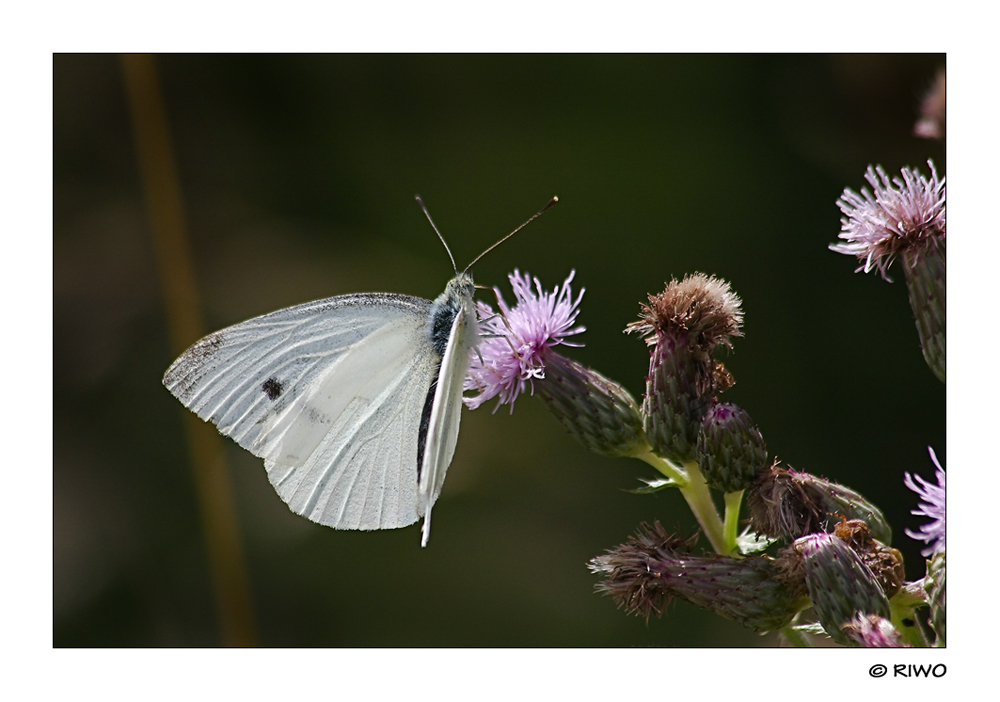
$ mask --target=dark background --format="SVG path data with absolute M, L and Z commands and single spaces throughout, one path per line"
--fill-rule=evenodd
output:
M 943 143 L 911 136 L 921 97 L 944 62 L 944 55 L 550 56 L 192 56 L 157 57 L 186 210 L 207 332 L 288 305 L 348 292 L 385 290 L 434 298 L 453 274 L 447 257 L 412 197 L 419 191 L 462 266 L 557 194 L 561 204 L 476 265 L 476 282 L 508 288 L 505 275 L 516 267 L 538 276 L 550 290 L 576 269 L 576 285 L 587 287 L 580 316 L 586 347 L 567 352 L 641 394 L 648 361 L 643 343 L 620 333 L 646 297 L 670 278 L 699 270 L 728 279 L 744 301 L 746 336 L 724 360 L 738 382 L 724 397 L 752 413 L 773 453 L 790 465 L 851 485 L 881 506 L 892 524 L 911 580 L 923 575 L 920 545 L 902 533 L 922 520 L 909 514 L 918 500 L 901 482 L 904 470 L 932 476 L 928 445 L 946 462 L 944 388 L 923 364 L 899 266 L 893 284 L 854 272 L 855 261 L 827 250 L 840 229 L 836 200 L 845 186 L 860 189 L 867 165 L 946 169 Z M 226 440 L 259 642 L 271 646 L 772 646 L 778 641 L 679 602 L 661 619 L 628 618 L 595 592 L 586 561 L 621 542 L 645 519 L 688 533 L 696 525 L 679 493 L 638 496 L 625 492 L 655 472 L 640 461 L 597 457 L 574 443 L 537 401 L 525 396 L 508 410 L 464 412 L 460 443 L 435 513 L 431 546 L 419 549 L 419 528 L 367 533 L 331 531 L 292 514 L 271 489 L 261 461 Z M 54 58 L 54 642 L 56 646 L 197 646 L 222 644 L 180 405 L 160 384 L 173 357 L 119 60 L 111 55 L 59 56 Z

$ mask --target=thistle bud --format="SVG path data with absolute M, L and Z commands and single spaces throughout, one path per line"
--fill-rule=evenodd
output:
M 716 346 L 731 346 L 731 336 L 741 336 L 742 315 L 739 298 L 732 292 L 727 282 L 697 272 L 680 281 L 672 280 L 661 294 L 649 296 L 649 305 L 643 305 L 639 321 L 629 324 L 625 331 L 644 334 L 647 345 L 651 346 L 650 367 L 642 410 L 646 439 L 657 454 L 674 461 L 682 462 L 695 459 L 698 433 L 702 419 L 719 394 L 733 384 L 732 376 L 711 355 Z
M 833 640 L 844 645 L 850 645 L 855 642 L 843 632 L 842 627 L 853 622 L 858 614 L 890 618 L 890 609 L 887 597 L 870 570 L 847 543 L 832 534 L 811 534 L 795 541 L 793 547 L 803 560 L 806 585 L 820 623 Z
M 733 403 L 719 403 L 709 409 L 702 421 L 697 443 L 697 458 L 700 469 L 710 487 L 726 493 L 744 490 L 767 468 L 767 450 L 761 433 L 747 412 Z
M 771 631 L 786 626 L 799 610 L 808 605 L 804 584 L 784 579 L 780 570 L 770 558 L 758 555 L 740 559 L 714 555 L 693 556 L 688 551 L 690 544 L 668 534 L 658 522 L 653 527 L 643 524 L 637 534 L 626 543 L 602 556 L 592 559 L 588 567 L 605 579 L 596 589 L 611 595 L 626 612 L 649 616 L 652 612 L 660 616 L 673 597 L 677 597 L 761 632 Z
M 923 355 L 929 367 L 938 379 L 944 382 L 946 374 L 946 279 L 945 243 L 942 236 L 938 243 L 914 257 L 904 256 L 904 267 L 910 303 L 914 316 Z
M 853 621 L 841 627 L 843 632 L 853 646 L 880 648 L 905 647 L 899 632 L 888 619 L 875 615 L 867 615 L 858 613 Z
M 608 456 L 627 456 L 645 452 L 648 448 L 643 436 L 642 421 L 637 402 L 622 386 L 597 372 L 554 352 L 550 352 L 546 361 L 546 373 L 544 379 L 536 380 L 535 387 L 541 400 L 570 434 L 591 451 Z
M 868 526 L 864 521 L 856 519 L 844 519 L 835 528 L 833 533 L 850 546 L 872 573 L 887 598 L 892 598 L 903 586 L 905 579 L 905 569 L 901 552 L 882 543 L 872 537 Z
M 944 551 L 939 551 L 927 560 L 926 575 L 923 581 L 923 586 L 930 609 L 930 623 L 936 635 L 935 646 L 941 647 L 945 646 L 946 636 L 946 555 Z
M 872 536 L 884 543 L 890 543 L 892 532 L 881 510 L 858 493 L 844 486 L 807 473 L 781 467 L 776 463 L 760 474 L 748 490 L 747 503 L 754 529 L 757 533 L 775 538 L 795 538 L 819 531 L 831 531 L 841 518 L 862 520 L 867 524 Z

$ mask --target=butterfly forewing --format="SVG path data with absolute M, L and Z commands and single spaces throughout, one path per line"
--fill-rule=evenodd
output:
M 478 327 L 472 296 L 471 277 L 466 288 L 456 284 L 456 300 L 458 308 L 451 325 L 442 357 L 429 418 L 419 483 L 419 511 L 424 518 L 422 533 L 422 545 L 426 546 L 429 536 L 432 508 L 439 495 L 456 447 L 461 413 L 463 384 L 468 365 L 469 353 L 478 341 Z M 464 274 L 448 285 L 445 295 L 452 289 L 452 283 L 464 279 Z
M 337 352 L 326 368 L 284 404 L 282 408 L 268 415 L 254 442 L 254 453 L 281 465 L 295 466 L 304 464 L 339 420 L 351 404 L 366 406 L 380 398 L 383 392 L 400 380 L 400 373 L 411 372 L 415 357 L 420 356 L 423 320 L 408 317 L 390 321 L 358 341 Z
M 265 461 L 271 482 L 293 510 L 317 522 L 338 528 L 376 529 L 404 526 L 417 520 L 417 438 L 421 413 L 440 357 L 426 338 L 426 319 L 431 302 L 410 296 L 386 294 L 361 294 L 337 297 L 280 310 L 211 334 L 188 349 L 167 371 L 163 382 L 181 402 Z

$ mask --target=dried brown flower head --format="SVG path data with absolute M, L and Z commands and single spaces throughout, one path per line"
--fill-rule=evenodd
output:
M 772 559 L 765 556 L 734 558 L 712 554 L 694 555 L 688 552 L 693 543 L 671 535 L 657 522 L 652 527 L 646 524 L 626 543 L 591 561 L 590 569 L 605 578 L 597 589 L 609 594 L 628 612 L 643 615 L 648 619 L 651 613 L 659 615 L 675 596 L 763 633 L 786 626 L 799 610 L 808 605 L 803 578 L 796 583 L 789 580 Z
M 646 344 L 655 345 L 657 332 L 670 334 L 675 337 L 683 335 L 691 347 L 700 349 L 707 354 L 717 345 L 732 346 L 730 338 L 742 336 L 741 328 L 743 321 L 740 298 L 732 291 L 729 283 L 721 279 L 701 273 L 695 273 L 685 277 L 680 281 L 672 279 L 661 293 L 649 296 L 649 304 L 641 305 L 640 320 L 627 325 L 626 332 L 637 332 L 646 336 Z
M 862 495 L 847 487 L 805 472 L 782 467 L 776 460 L 771 467 L 761 473 L 756 481 L 748 488 L 747 501 L 754 530 L 758 533 L 777 538 L 796 538 L 810 533 L 832 531 L 837 525 L 837 520 L 861 520 L 872 536 L 886 543 L 891 542 L 891 530 L 882 512 Z

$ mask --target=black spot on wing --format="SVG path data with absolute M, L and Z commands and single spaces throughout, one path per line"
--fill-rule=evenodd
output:
M 283 385 L 275 378 L 270 376 L 263 384 L 261 388 L 271 401 L 276 401 L 283 391 Z

